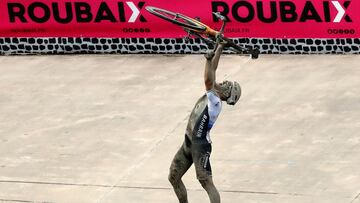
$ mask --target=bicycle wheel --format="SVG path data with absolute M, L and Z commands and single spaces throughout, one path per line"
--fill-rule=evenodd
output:
M 149 12 L 154 15 L 167 21 L 171 22 L 175 24 L 192 30 L 198 32 L 204 32 L 207 28 L 205 25 L 194 19 L 186 16 L 179 13 L 176 13 L 163 9 L 150 6 L 147 6 L 146 9 Z

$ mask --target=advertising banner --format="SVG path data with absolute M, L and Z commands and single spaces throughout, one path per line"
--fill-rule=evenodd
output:
M 101 37 L 124 38 L 180 38 L 185 36 L 184 31 L 179 27 L 152 15 L 145 10 L 145 6 L 153 6 L 180 13 L 192 17 L 199 17 L 202 22 L 214 28 L 218 28 L 222 25 L 211 12 L 219 12 L 227 18 L 228 22 L 225 32 L 227 37 L 278 38 L 360 38 L 360 0 L 203 0 L 199 1 L 189 0 L 134 0 L 130 1 L 112 0 L 25 0 L 0 0 L 0 37 Z

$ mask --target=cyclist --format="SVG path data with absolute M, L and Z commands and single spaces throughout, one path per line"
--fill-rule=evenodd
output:
M 225 81 L 221 83 L 216 83 L 216 72 L 220 56 L 221 55 L 225 44 L 221 41 L 216 47 L 215 51 L 208 52 L 205 56 L 206 60 L 204 79 L 206 93 L 197 102 L 190 115 L 186 131 L 185 140 L 184 142 L 174 157 L 170 167 L 169 179 L 179 200 L 180 203 L 188 203 L 187 192 L 184 184 L 181 179 L 188 169 L 194 162 L 197 178 L 206 191 L 210 199 L 211 203 L 220 203 L 220 195 L 213 182 L 210 161 L 211 148 L 210 131 L 219 115 L 222 107 L 222 101 L 226 101 L 226 103 L 234 106 L 241 96 L 241 90 L 240 85 L 236 82 Z

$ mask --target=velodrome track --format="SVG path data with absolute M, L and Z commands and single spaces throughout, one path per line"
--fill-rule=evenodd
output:
M 167 179 L 168 169 L 172 158 L 183 140 L 188 116 L 196 100 L 204 93 L 203 76 L 204 59 L 202 55 L 165 56 L 161 55 L 64 55 L 60 56 L 0 56 L 0 201 L 4 202 L 135 203 L 176 203 L 177 199 Z M 213 151 L 211 159 L 215 183 L 220 191 L 223 203 L 255 202 L 294 203 L 315 202 L 360 203 L 360 71 L 358 55 L 261 55 L 258 60 L 251 60 L 244 56 L 226 55 L 221 58 L 217 78 L 219 82 L 225 78 L 239 81 L 243 90 L 242 98 L 236 107 L 224 105 L 223 111 L 211 133 L 213 142 Z M 184 176 L 190 203 L 205 203 L 210 201 L 195 177 L 194 167 Z

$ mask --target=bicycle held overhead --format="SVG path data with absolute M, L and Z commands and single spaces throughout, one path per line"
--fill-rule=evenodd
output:
M 234 43 L 234 41 L 224 36 L 224 31 L 226 24 L 226 18 L 219 13 L 213 12 L 213 15 L 217 18 L 222 21 L 222 28 L 218 31 L 203 23 L 197 18 L 192 18 L 184 15 L 180 13 L 176 13 L 163 9 L 151 6 L 147 6 L 146 10 L 152 14 L 162 19 L 170 22 L 174 24 L 182 27 L 188 34 L 187 39 L 189 39 L 192 35 L 200 39 L 209 46 L 216 46 L 218 41 L 226 41 L 226 48 L 240 54 L 250 54 L 252 59 L 257 59 L 260 52 L 257 48 L 247 47 Z

